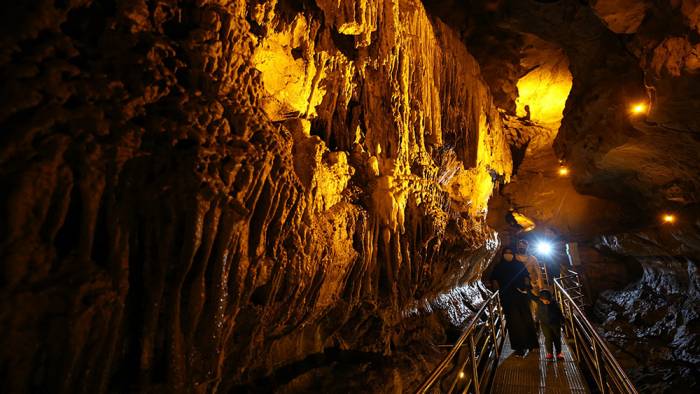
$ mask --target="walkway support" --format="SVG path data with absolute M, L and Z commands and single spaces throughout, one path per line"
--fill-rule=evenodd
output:
M 556 298 L 560 305 L 565 319 L 564 330 L 567 337 L 573 342 L 574 354 L 580 366 L 587 368 L 599 391 L 604 394 L 611 393 L 638 394 L 633 384 L 608 348 L 606 344 L 582 312 L 584 301 L 582 287 L 579 275 L 574 271 L 569 270 L 567 274 L 555 279 L 554 278 Z
M 418 389 L 415 393 L 486 393 L 492 382 L 502 349 L 505 336 L 505 323 L 499 296 L 499 292 L 495 292 L 481 307 L 477 313 L 473 316 L 463 333 L 447 355 Z

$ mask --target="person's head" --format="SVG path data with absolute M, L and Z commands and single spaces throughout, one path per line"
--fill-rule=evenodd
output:
M 512 261 L 514 257 L 513 251 L 509 248 L 504 248 L 502 254 L 504 260 L 507 261 Z
M 552 295 L 550 291 L 545 289 L 542 289 L 539 293 L 539 297 L 541 301 L 545 304 L 549 304 L 552 300 Z
M 520 254 L 526 254 L 528 249 L 528 242 L 525 240 L 519 240 L 517 244 L 517 252 Z

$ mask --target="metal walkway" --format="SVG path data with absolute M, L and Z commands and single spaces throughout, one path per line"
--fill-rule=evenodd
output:
M 415 393 L 504 393 L 508 394 L 531 393 L 589 393 L 588 383 L 593 392 L 604 394 L 639 394 L 594 327 L 588 320 L 581 308 L 584 301 L 581 282 L 577 273 L 570 270 L 553 281 L 556 299 L 564 316 L 562 346 L 565 357 L 564 361 L 546 361 L 544 347 L 540 336 L 540 350 L 530 353 L 524 359 L 514 356 L 505 335 L 506 329 L 498 291 L 494 292 L 475 314 L 456 343 L 449 345 L 452 349 L 417 389 Z M 585 380 L 582 375 L 584 368 L 589 379 Z
M 531 352 L 524 358 L 515 356 L 511 350 L 507 339 L 500 359 L 492 389 L 492 394 L 548 394 L 571 393 L 580 394 L 589 393 L 588 388 L 570 351 L 564 339 L 562 343 L 562 352 L 566 359 L 554 361 L 545 359 L 546 353 L 542 336 L 540 333 L 540 351 Z

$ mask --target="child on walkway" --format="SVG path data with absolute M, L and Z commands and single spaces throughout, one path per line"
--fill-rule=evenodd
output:
M 539 292 L 539 296 L 535 296 L 530 290 L 530 298 L 537 303 L 537 314 L 541 327 L 542 332 L 545 338 L 545 347 L 547 352 L 546 357 L 547 361 L 553 359 L 552 349 L 556 350 L 557 359 L 562 360 L 565 358 L 561 352 L 561 325 L 563 320 L 563 316 L 556 302 L 552 301 L 552 294 L 548 289 L 543 289 Z

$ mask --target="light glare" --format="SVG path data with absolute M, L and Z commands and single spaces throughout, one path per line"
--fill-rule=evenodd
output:
M 638 115 L 641 114 L 646 113 L 647 109 L 647 105 L 644 103 L 637 103 L 632 106 L 631 109 L 632 114 Z
M 664 214 L 662 218 L 665 223 L 674 223 L 676 219 L 675 216 L 675 215 L 666 213 L 668 214 Z
M 551 243 L 546 241 L 541 241 L 536 245 L 537 251 L 538 253 L 542 255 L 547 256 L 551 254 L 553 249 Z
M 568 167 L 563 166 L 559 168 L 558 173 L 561 176 L 565 176 L 569 174 L 569 170 Z

